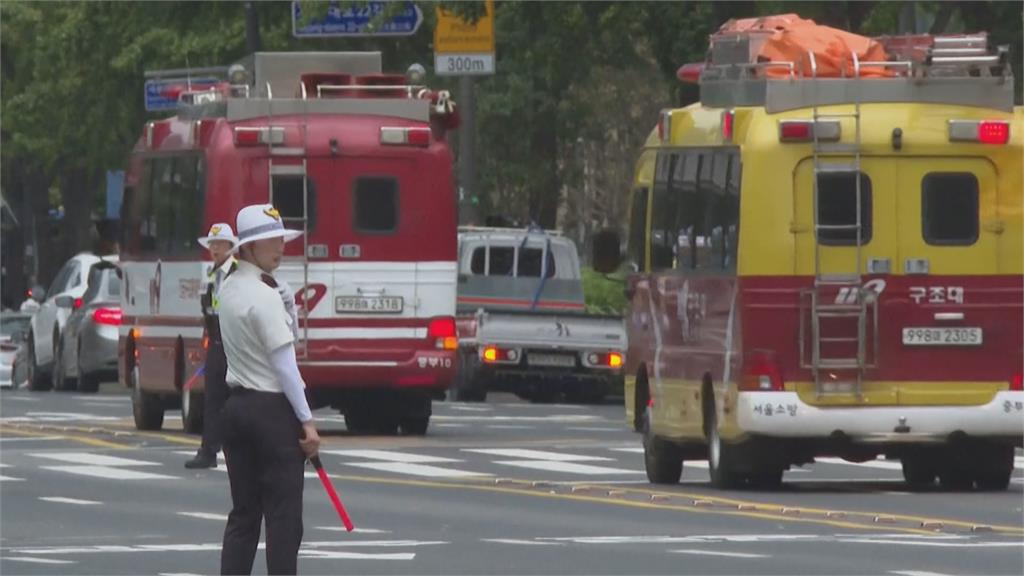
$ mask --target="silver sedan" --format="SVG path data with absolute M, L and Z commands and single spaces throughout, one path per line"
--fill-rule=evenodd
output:
M 97 392 L 100 382 L 117 380 L 119 327 L 121 323 L 121 310 L 120 305 L 121 285 L 120 272 L 116 265 L 109 262 L 98 262 L 92 266 L 88 279 L 88 287 L 81 299 L 58 297 L 57 306 L 72 309 L 59 342 L 53 374 L 53 387 L 57 390 L 77 390 L 81 392 Z
M 26 368 L 25 364 L 27 344 L 27 338 L 30 328 L 31 314 L 4 312 L 0 317 L 0 388 L 14 388 L 18 382 L 23 382 L 26 376 Z

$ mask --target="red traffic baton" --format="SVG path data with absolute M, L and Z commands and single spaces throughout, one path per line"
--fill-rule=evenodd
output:
M 320 480 L 323 485 L 339 516 L 347 531 L 350 532 L 354 530 L 354 526 L 329 477 L 324 469 L 321 461 L 318 455 L 309 459 L 316 470 Z

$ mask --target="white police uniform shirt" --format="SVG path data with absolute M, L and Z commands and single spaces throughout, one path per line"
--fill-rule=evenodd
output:
M 219 316 L 223 343 L 228 362 L 227 383 L 232 386 L 241 386 L 258 391 L 282 393 L 283 389 L 270 362 L 271 353 L 283 347 L 294 343 L 293 318 L 287 311 L 278 290 L 261 281 L 262 270 L 249 262 L 239 260 L 237 270 L 224 281 L 219 292 Z

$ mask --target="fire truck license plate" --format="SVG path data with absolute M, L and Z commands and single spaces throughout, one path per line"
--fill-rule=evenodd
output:
M 902 329 L 902 336 L 903 344 L 909 346 L 977 346 L 983 344 L 983 328 L 974 327 L 939 328 L 931 327 L 911 327 Z
M 351 296 L 338 296 L 336 299 L 336 313 L 391 313 L 402 312 L 404 304 L 402 297 L 373 297 Z
M 561 367 L 566 367 L 571 368 L 576 366 L 576 357 L 573 355 L 557 354 L 546 354 L 528 353 L 527 359 L 529 365 L 538 366 Z

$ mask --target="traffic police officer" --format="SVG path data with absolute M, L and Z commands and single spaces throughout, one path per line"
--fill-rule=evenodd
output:
M 204 423 L 201 447 L 194 458 L 185 463 L 186 468 L 212 468 L 217 466 L 217 454 L 220 450 L 223 436 L 221 414 L 227 395 L 226 379 L 227 365 L 220 334 L 220 329 L 217 313 L 219 306 L 218 291 L 223 281 L 237 266 L 237 262 L 231 254 L 238 244 L 238 239 L 234 236 L 231 226 L 225 223 L 212 224 L 207 237 L 197 239 L 201 245 L 209 250 L 213 261 L 213 266 L 207 275 L 206 288 L 201 297 L 201 305 L 208 342 L 204 371 Z
M 277 210 L 270 205 L 254 205 L 243 208 L 237 215 L 240 260 L 236 271 L 224 282 L 219 293 L 221 334 L 228 365 L 229 396 L 224 411 L 224 447 L 233 505 L 224 534 L 221 562 L 221 574 L 250 574 L 260 536 L 261 520 L 266 520 L 266 560 L 269 574 L 296 574 L 297 556 L 302 537 L 302 501 L 305 459 L 318 453 L 319 438 L 306 398 L 294 351 L 294 316 L 287 311 L 271 274 L 280 264 L 285 242 L 300 236 L 301 232 L 286 229 Z

